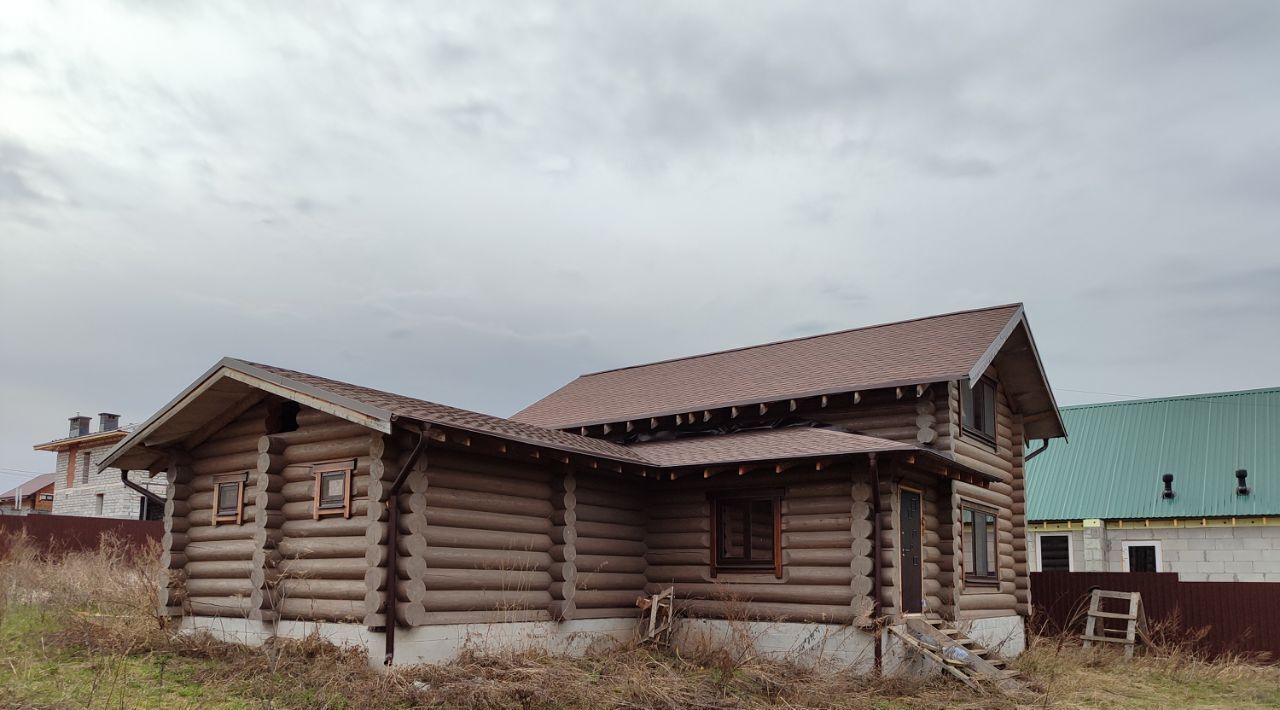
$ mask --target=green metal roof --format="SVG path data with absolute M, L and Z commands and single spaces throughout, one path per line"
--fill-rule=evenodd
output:
M 1229 516 L 1245 517 L 1280 514 L 1280 388 L 1265 389 L 1066 407 L 1061 409 L 1070 442 L 1054 441 L 1046 452 L 1027 464 L 1027 520 L 1130 519 Z M 1235 470 L 1247 469 L 1250 495 L 1237 496 Z M 1162 474 L 1173 474 L 1174 499 L 1162 498 Z

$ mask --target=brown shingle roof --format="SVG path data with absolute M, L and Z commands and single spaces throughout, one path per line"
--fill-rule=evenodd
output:
M 546 427 L 565 428 L 837 392 L 952 380 L 965 377 L 1020 310 L 1020 304 L 1007 305 L 886 324 L 595 373 L 582 376 L 515 415 L 514 420 Z
M 743 432 L 732 434 L 695 437 L 635 444 L 630 447 L 633 451 L 656 464 L 666 467 L 698 466 L 878 452 L 918 450 L 915 446 L 895 441 L 823 428 L 792 427 L 790 428 Z
M 646 464 L 645 460 L 624 447 L 614 443 L 483 414 L 278 367 L 227 358 L 224 362 L 229 365 L 237 362 L 247 374 L 254 374 L 251 369 L 257 369 L 278 377 L 341 396 L 390 413 L 418 421 L 436 424 L 581 454 L 607 457 L 619 461 Z

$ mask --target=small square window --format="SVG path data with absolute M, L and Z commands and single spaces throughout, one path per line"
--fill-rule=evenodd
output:
M 239 474 L 235 476 L 215 481 L 215 514 L 212 521 L 215 526 L 220 523 L 243 524 L 244 484 L 248 474 Z
M 712 575 L 719 570 L 753 570 L 770 571 L 781 577 L 781 561 L 779 551 L 781 535 L 780 524 L 780 494 L 776 492 L 746 491 L 714 495 L 711 501 L 712 527 L 715 537 Z
M 971 385 L 968 380 L 961 382 L 961 424 L 964 432 L 989 443 L 994 443 L 996 439 L 996 384 L 986 377 Z
M 974 508 L 962 507 L 963 534 L 962 543 L 963 553 L 964 579 L 966 583 L 987 584 L 994 584 L 998 582 L 997 571 L 998 554 L 997 543 L 997 521 L 994 512 Z
M 320 508 L 340 508 L 345 504 L 346 496 L 346 472 L 337 471 L 320 474 Z
M 352 480 L 356 461 L 349 460 L 345 461 L 314 465 L 315 486 L 313 498 L 313 520 L 328 515 L 342 515 L 348 519 L 351 515 L 351 496 Z

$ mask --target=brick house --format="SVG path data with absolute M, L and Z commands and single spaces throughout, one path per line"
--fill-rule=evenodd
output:
M 1032 571 L 1121 572 L 1176 572 L 1182 581 L 1280 581 L 1280 413 L 1280 388 L 1064 407 L 1061 411 L 1071 439 L 1027 460 L 1027 549 Z
M 118 414 L 100 413 L 98 432 L 90 432 L 90 417 L 77 415 L 71 418 L 68 436 L 34 446 L 34 450 L 56 452 L 57 461 L 53 484 L 52 512 L 57 515 L 64 515 L 132 519 L 158 519 L 162 516 L 166 482 L 164 474 L 153 476 L 134 474 L 128 486 L 122 479 L 120 469 L 114 468 L 98 469 L 98 465 L 106 454 L 129 433 L 129 427 L 120 427 Z M 145 491 L 153 496 L 149 501 Z

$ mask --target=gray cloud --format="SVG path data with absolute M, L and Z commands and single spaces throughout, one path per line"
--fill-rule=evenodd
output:
M 432 8 L 380 3 L 302 8 L 282 3 L 99 3 L 19 7 L 0 26 L 0 328 L 0 467 L 39 470 L 53 465 L 29 445 L 56 436 L 71 413 L 112 409 L 142 420 L 223 354 L 247 357 L 505 415 L 584 371 L 991 303 L 1026 300 L 1051 380 L 1066 389 L 1156 395 L 1272 384 L 1278 338 L 1280 114 L 1273 67 L 1280 66 L 1280 6 L 1270 2 L 940 3 L 461 3 Z M 1063 391 L 1063 403 L 1101 398 Z

